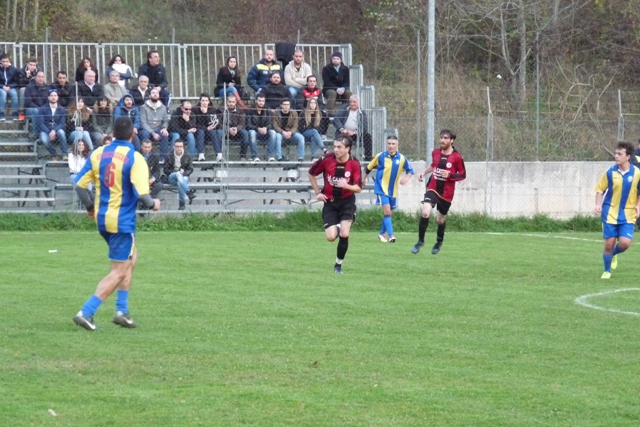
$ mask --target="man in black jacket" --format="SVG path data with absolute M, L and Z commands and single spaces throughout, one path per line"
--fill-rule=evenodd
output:
M 56 82 L 52 83 L 49 87 L 56 89 L 60 98 L 58 102 L 62 107 L 67 108 L 74 102 L 76 101 L 75 97 L 75 93 L 74 86 L 68 82 L 67 73 L 64 71 L 58 71 L 56 79 Z M 92 105 L 87 106 L 92 108 Z
M 147 163 L 149 170 L 149 178 L 150 194 L 152 198 L 156 199 L 162 189 L 163 185 L 161 181 L 162 169 L 160 165 L 160 160 L 158 155 L 152 154 L 152 144 L 150 140 L 144 140 L 141 144 L 141 152 Z
M 73 94 L 78 98 L 83 98 L 86 104 L 89 108 L 93 108 L 99 98 L 104 96 L 102 85 L 96 82 L 96 73 L 92 70 L 87 70 L 84 74 L 84 80 L 76 84 L 77 93 Z
M 332 62 L 324 67 L 322 71 L 323 87 L 322 92 L 327 101 L 327 106 L 328 114 L 333 117 L 335 113 L 335 103 L 337 98 L 347 100 L 351 97 L 349 68 L 342 63 L 342 54 L 339 52 L 333 52 L 331 60 Z
M 349 99 L 349 105 L 338 112 L 334 119 L 334 125 L 336 129 L 336 138 L 342 135 L 350 137 L 353 141 L 357 142 L 358 149 L 364 147 L 364 161 L 370 161 L 372 157 L 372 137 L 368 129 L 368 118 L 366 112 L 359 108 L 359 99 L 357 95 L 352 95 Z
M 153 88 L 158 87 L 160 90 L 160 101 L 167 107 L 169 104 L 170 93 L 166 90 L 168 84 L 165 67 L 160 62 L 160 56 L 158 50 L 152 50 L 147 53 L 147 62 L 139 66 L 138 76 L 147 76 L 149 80 L 149 87 Z
M 185 153 L 183 141 L 177 140 L 174 144 L 174 151 L 166 157 L 164 165 L 164 173 L 167 178 L 168 184 L 176 186 L 178 190 L 179 202 L 179 210 L 184 210 L 187 196 L 190 205 L 195 197 L 195 191 L 189 189 L 189 177 L 193 171 L 192 159 L 189 154 Z

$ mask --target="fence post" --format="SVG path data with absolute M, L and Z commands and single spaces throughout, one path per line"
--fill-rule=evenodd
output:
M 491 208 L 491 200 L 489 200 L 492 194 L 490 187 L 491 185 L 491 163 L 493 160 L 493 115 L 491 107 L 490 92 L 489 86 L 487 89 L 487 102 L 488 106 L 487 125 L 487 141 L 485 167 L 485 180 L 486 180 L 484 188 L 485 192 L 484 201 L 484 212 L 487 216 Z
M 620 88 L 618 91 L 619 114 L 618 125 L 618 129 L 617 140 L 620 141 L 624 141 L 624 119 L 622 107 L 621 92 Z

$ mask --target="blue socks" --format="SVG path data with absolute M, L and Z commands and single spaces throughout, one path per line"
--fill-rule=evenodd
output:
M 129 310 L 128 309 L 128 299 L 129 291 L 125 290 L 117 290 L 116 309 L 116 311 L 118 311 L 124 314 L 128 314 Z
M 624 250 L 621 250 L 617 244 L 616 244 L 613 250 L 612 255 L 613 256 L 614 256 L 620 253 L 624 252 Z
M 608 254 L 608 255 L 603 253 L 604 269 L 605 272 L 611 272 L 611 266 L 613 255 L 614 254 Z
M 385 229 L 389 236 L 391 236 L 395 233 L 393 233 L 393 228 L 391 216 L 386 216 L 386 214 L 383 218 L 383 223 L 382 227 Z M 379 233 L 382 234 L 382 233 L 383 232 Z
M 88 317 L 92 317 L 96 312 L 103 301 L 98 297 L 96 295 L 92 295 L 90 299 L 85 303 L 81 310 L 83 316 Z

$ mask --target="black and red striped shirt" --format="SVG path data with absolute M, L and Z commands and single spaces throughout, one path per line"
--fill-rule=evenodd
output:
M 351 197 L 354 193 L 346 189 L 333 186 L 341 179 L 346 177 L 348 184 L 360 186 L 361 174 L 361 167 L 359 162 L 351 157 L 344 163 L 339 163 L 336 158 L 334 153 L 327 153 L 325 157 L 318 160 L 312 164 L 309 170 L 310 175 L 319 176 L 322 172 L 324 175 L 324 185 L 322 192 L 328 199 L 345 199 Z
M 443 154 L 439 148 L 432 151 L 432 164 L 433 172 L 427 184 L 427 191 L 433 191 L 442 199 L 451 202 L 453 198 L 455 189 L 455 182 L 464 180 L 466 177 L 466 171 L 463 158 L 454 148 L 451 154 Z M 440 174 L 440 170 L 446 170 L 450 172 L 448 178 L 442 178 Z

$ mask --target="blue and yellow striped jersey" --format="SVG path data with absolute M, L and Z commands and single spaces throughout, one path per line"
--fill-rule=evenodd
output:
M 96 210 L 96 220 L 99 230 L 111 233 L 135 233 L 136 227 L 136 211 L 139 195 L 149 194 L 149 178 L 148 167 L 144 158 L 140 153 L 136 152 L 133 145 L 129 141 L 115 140 L 109 145 L 96 148 L 75 179 L 76 184 L 85 189 L 92 181 L 96 190 L 95 202 Z
M 414 171 L 405 156 L 398 152 L 392 157 L 385 151 L 375 156 L 368 165 L 367 168 L 370 171 L 377 167 L 377 172 L 374 181 L 374 188 L 375 194 L 396 198 L 398 191 L 398 183 L 403 169 L 406 173 L 414 174 Z
M 614 165 L 603 174 L 595 188 L 596 192 L 604 193 L 601 217 L 603 222 L 609 224 L 618 224 L 635 223 L 635 206 L 637 202 L 640 183 L 640 169 L 632 165 L 630 170 L 623 174 L 619 170 L 618 166 Z

